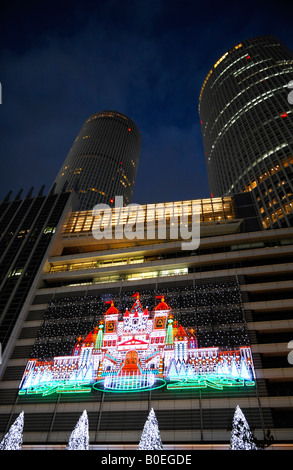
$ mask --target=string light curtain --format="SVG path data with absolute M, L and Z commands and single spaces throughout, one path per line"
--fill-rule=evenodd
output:
M 248 336 L 245 326 L 241 295 L 236 279 L 229 281 L 221 281 L 174 287 L 164 288 L 164 291 L 148 288 L 140 291 L 140 299 L 145 308 L 152 311 L 156 305 L 156 295 L 164 295 L 168 304 L 172 309 L 175 321 L 185 327 L 194 328 L 198 343 L 198 347 L 217 347 L 231 349 L 244 345 L 249 345 Z M 45 312 L 43 321 L 31 353 L 31 357 L 35 357 L 41 360 L 50 359 L 57 356 L 70 354 L 78 336 L 86 337 L 89 331 L 93 331 L 102 319 L 105 311 L 105 300 L 113 300 L 121 315 L 132 306 L 132 296 L 136 291 L 128 291 L 120 292 L 117 288 L 117 293 L 101 294 L 94 296 L 63 298 L 52 300 Z

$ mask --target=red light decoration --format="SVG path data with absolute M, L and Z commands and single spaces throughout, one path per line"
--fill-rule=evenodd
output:
M 128 131 L 131 132 L 131 128 L 128 128 Z
M 280 114 L 280 117 L 283 118 L 287 117 L 289 115 L 285 112 L 284 112 Z
M 246 59 L 250 59 L 251 57 L 249 54 L 247 57 L 246 55 Z
M 112 198 L 110 198 L 110 203 L 113 203 L 114 201 L 114 199 Z
M 142 391 L 164 386 L 168 380 L 167 390 L 183 389 L 194 389 L 210 387 L 221 390 L 225 386 L 254 386 L 254 370 L 250 346 L 243 345 L 235 349 L 223 349 L 218 346 L 208 346 L 198 347 L 195 327 L 184 327 L 174 319 L 163 295 L 155 296 L 159 303 L 151 312 L 141 306 L 139 291 L 130 296 L 136 300 L 130 310 L 126 310 L 122 319 L 112 300 L 104 301 L 108 308 L 98 326 L 83 339 L 79 336 L 71 354 L 64 356 L 55 356 L 53 360 L 45 361 L 30 359 L 25 370 L 20 386 L 19 395 L 38 395 L 46 396 L 53 393 L 90 393 L 91 387 L 110 392 L 129 392 Z

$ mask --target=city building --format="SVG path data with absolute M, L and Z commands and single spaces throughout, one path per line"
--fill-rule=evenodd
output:
M 251 190 L 260 214 L 264 228 L 292 226 L 293 215 L 293 138 L 292 134 L 293 118 L 293 109 L 288 100 L 288 85 L 293 75 L 293 53 L 278 38 L 271 36 L 261 36 L 246 40 L 225 52 L 208 72 L 201 89 L 199 103 L 199 113 L 207 167 L 210 189 L 214 196 L 230 195 Z
M 80 210 L 91 210 L 98 203 L 112 204 L 115 196 L 123 196 L 125 205 L 131 203 L 138 166 L 141 146 L 141 138 L 139 130 L 134 122 L 122 113 L 111 111 L 102 111 L 89 117 L 82 127 L 69 152 L 54 182 L 56 192 L 76 190 L 80 201 Z
M 259 443 L 264 443 L 269 429 L 274 439 L 270 444 L 273 449 L 292 449 L 292 404 L 293 370 L 288 361 L 288 345 L 293 333 L 292 307 L 293 228 L 261 229 L 251 192 L 228 197 L 200 199 L 201 241 L 197 251 L 182 250 L 180 237 L 176 240 L 169 237 L 151 239 L 114 239 L 115 227 L 113 222 L 113 239 L 97 239 L 92 235 L 96 220 L 91 211 L 74 211 L 63 217 L 35 278 L 28 300 L 23 307 L 1 370 L 0 416 L 2 436 L 22 410 L 25 421 L 23 447 L 29 449 L 65 449 L 69 436 L 83 411 L 88 413 L 91 449 L 137 449 L 142 430 L 150 408 L 155 409 L 164 449 L 224 449 L 229 447 L 232 420 L 236 405 L 241 407 Z M 156 211 L 157 228 L 163 214 L 157 206 Z M 192 201 L 177 201 L 174 205 L 187 204 L 191 209 Z M 172 218 L 166 217 L 166 225 L 170 228 Z M 147 217 L 144 222 L 147 234 Z M 170 203 L 165 203 L 166 213 Z
M 58 228 L 59 221 L 63 213 L 67 213 L 75 207 L 71 202 L 74 196 L 70 197 L 70 193 L 62 193 L 56 194 L 52 192 L 43 196 L 43 186 L 35 197 L 33 194 L 33 187 L 23 199 L 21 198 L 22 190 L 14 198 L 10 200 L 11 193 L 1 202 L 0 207 L 1 216 L 0 221 L 0 299 L 0 339 L 3 353 L 11 337 L 14 328 L 18 320 L 20 312 L 34 283 L 35 277 L 52 240 L 53 235 Z
M 85 123 L 49 194 L 6 199 L 1 205 L 2 261 L 0 303 L 2 310 L 0 330 L 3 350 L 0 372 L 0 441 L 22 411 L 24 416 L 23 449 L 65 449 L 74 428 L 83 412 L 87 411 L 91 449 L 137 449 L 144 425 L 150 410 L 155 410 L 164 450 L 229 449 L 234 411 L 240 407 L 260 447 L 293 450 L 293 413 L 292 409 L 293 375 L 291 347 L 293 336 L 293 234 L 291 206 L 292 170 L 292 139 L 289 126 L 293 112 L 287 100 L 286 84 L 293 66 L 292 54 L 275 38 L 265 36 L 245 41 L 224 54 L 209 72 L 200 95 L 200 115 L 212 194 L 210 198 L 143 205 L 129 208 L 139 158 L 140 138 L 135 126 L 126 116 L 110 111 L 95 114 Z M 99 201 L 105 204 L 105 213 L 91 210 Z M 199 244 L 192 244 L 194 224 L 198 229 Z M 124 206 L 116 205 L 117 196 L 124 196 Z

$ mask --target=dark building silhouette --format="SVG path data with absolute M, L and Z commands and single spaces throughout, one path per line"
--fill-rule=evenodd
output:
M 65 209 L 70 210 L 67 204 L 71 193 L 61 193 L 55 194 L 51 191 L 48 195 L 43 195 L 43 187 L 36 196 L 32 195 L 33 187 L 22 200 L 20 191 L 15 198 L 11 200 L 7 197 L 1 202 L 0 209 L 1 216 L 0 221 L 0 340 L 3 353 L 6 347 L 24 304 L 55 232 L 58 228 L 59 221 Z

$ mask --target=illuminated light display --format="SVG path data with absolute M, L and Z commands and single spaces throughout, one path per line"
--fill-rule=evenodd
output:
M 100 391 L 107 392 L 129 392 L 148 391 L 161 388 L 166 386 L 166 382 L 164 379 L 156 377 L 154 374 L 142 374 L 142 376 L 134 376 L 136 375 L 128 376 L 119 376 L 118 378 L 116 374 L 113 374 L 93 384 L 93 389 Z
M 139 293 L 134 293 L 135 301 L 130 310 L 126 309 L 122 316 L 112 301 L 107 301 L 108 308 L 98 326 L 84 338 L 78 337 L 70 356 L 56 356 L 52 361 L 29 359 L 20 386 L 19 395 L 49 395 L 55 393 L 89 393 L 92 389 L 107 392 L 128 392 L 145 391 L 163 387 L 167 384 L 167 390 L 183 389 L 214 388 L 221 390 L 226 387 L 235 387 L 254 386 L 254 370 L 250 346 L 240 346 L 234 350 L 224 350 L 218 347 L 199 347 L 194 327 L 186 328 L 177 322 L 163 296 L 156 296 L 158 303 L 152 312 L 142 307 Z
M 51 395 L 56 393 L 60 394 L 73 393 L 87 393 L 91 392 L 91 386 L 89 383 L 79 382 L 74 382 L 70 383 L 67 381 L 61 381 L 55 380 L 57 381 L 46 382 L 41 384 L 36 383 L 35 385 L 27 386 L 26 388 L 19 391 L 19 395 L 26 395 L 24 394 L 46 396 Z
M 256 383 L 252 380 L 245 380 L 241 378 L 233 378 L 224 375 L 222 376 L 214 374 L 203 374 L 193 378 L 188 378 L 183 379 L 179 382 L 173 384 L 173 383 L 167 385 L 167 389 L 171 390 L 182 389 L 193 389 L 208 388 L 208 387 L 217 389 L 222 390 L 227 387 L 252 386 Z
M 9 431 L 5 435 L 0 444 L 0 450 L 8 450 L 13 451 L 22 449 L 23 436 L 24 420 L 24 412 L 22 411 L 19 415 L 15 421 L 10 427 Z
M 71 434 L 66 450 L 89 450 L 89 429 L 88 416 L 86 410 L 84 410 Z

